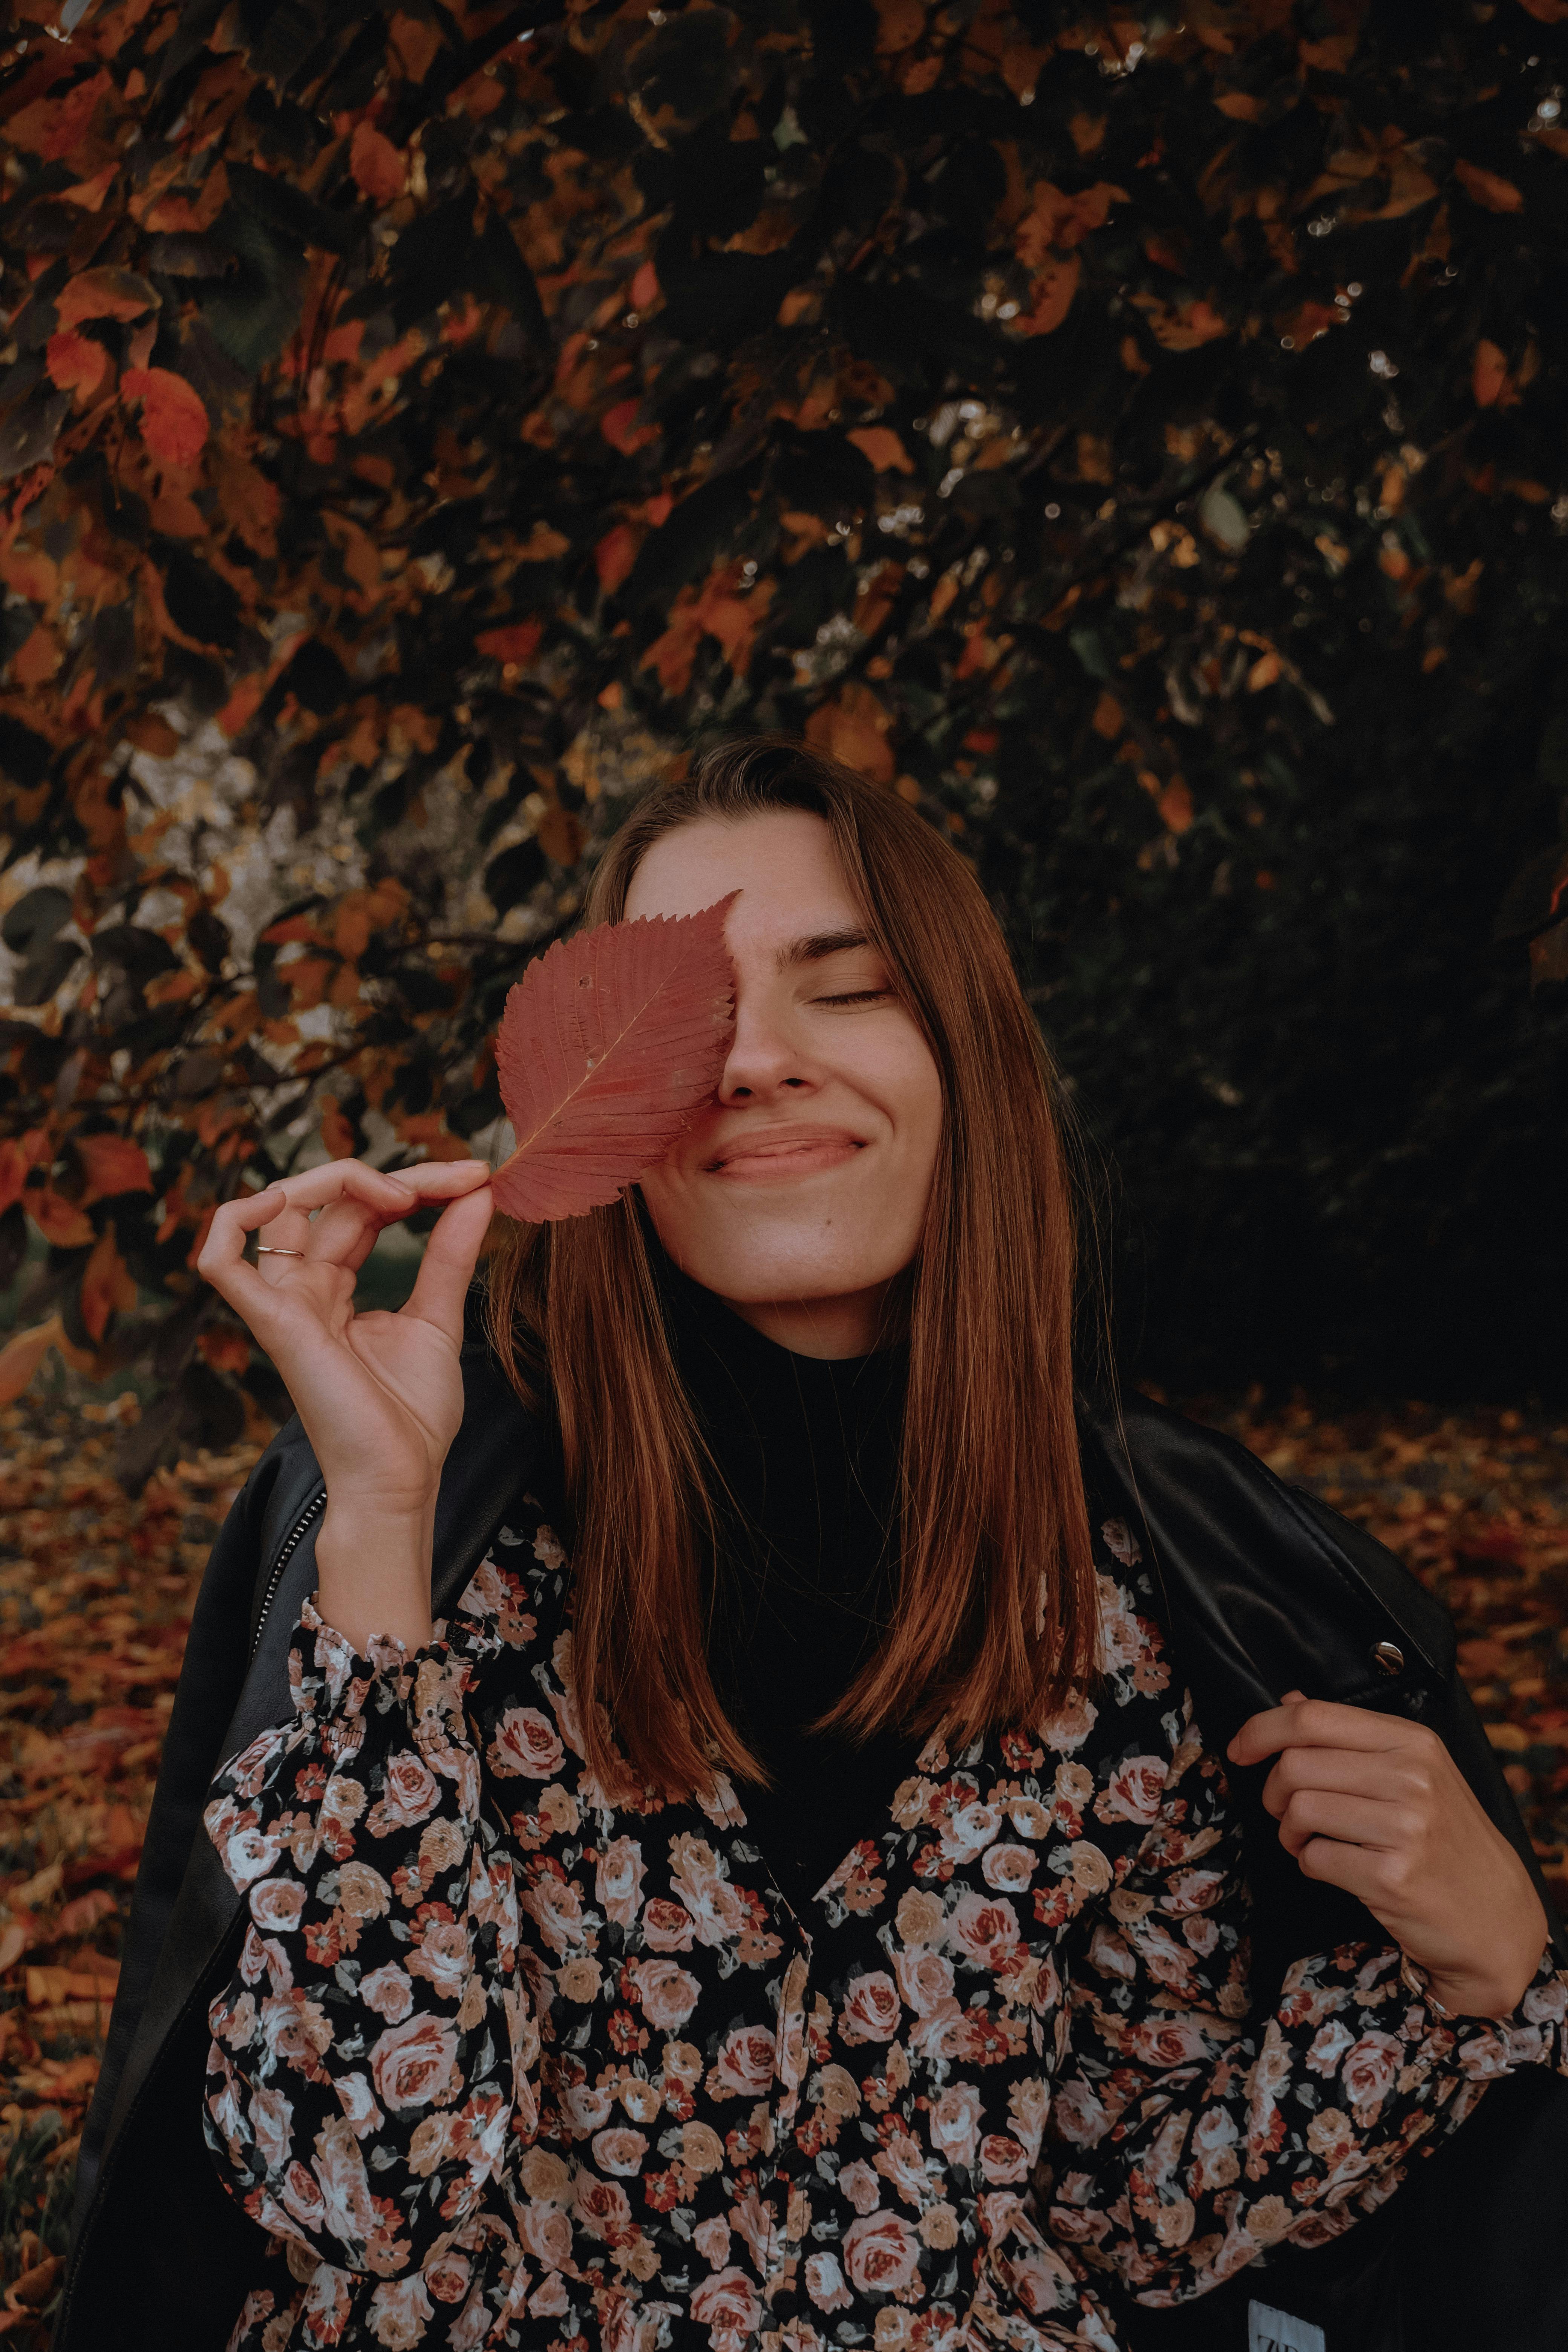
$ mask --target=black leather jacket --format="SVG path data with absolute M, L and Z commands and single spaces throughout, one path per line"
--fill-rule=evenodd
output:
M 221 2352 L 254 2272 L 260 2235 L 225 2194 L 207 2156 L 200 2126 L 209 2001 L 233 1970 L 245 1910 L 200 1825 L 216 1768 L 289 1710 L 286 1659 L 300 1606 L 315 1587 L 314 1531 L 325 1496 L 316 1460 L 296 1419 L 268 1446 L 221 1529 L 199 1593 L 139 1873 L 102 2073 L 82 2139 L 72 2258 L 54 2352 Z M 1540 1877 L 1514 1803 L 1455 1672 L 1451 1622 L 1391 1553 L 1306 1494 L 1286 1486 L 1239 1444 L 1134 1395 L 1117 1410 L 1083 1414 L 1085 1474 L 1096 1510 L 1126 1518 L 1159 1572 L 1174 1649 L 1210 1741 L 1222 1747 L 1243 1720 L 1289 1687 L 1426 1720 L 1442 1733 L 1483 1804 Z M 443 1471 L 436 1523 L 434 1611 L 441 1615 L 461 1591 L 520 1492 L 551 1492 L 550 1450 L 476 1333 L 463 1350 L 466 1414 Z M 1248 1860 L 1268 1948 L 1258 1955 L 1258 1998 L 1268 2005 L 1287 1959 L 1356 1936 L 1388 1940 L 1352 1899 L 1300 1878 L 1259 1806 L 1261 1772 L 1237 1777 L 1256 1834 Z

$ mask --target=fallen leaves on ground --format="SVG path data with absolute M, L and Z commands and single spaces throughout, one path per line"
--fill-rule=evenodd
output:
M 129 1501 L 109 1473 L 110 1438 L 90 1405 L 28 1397 L 0 1418 L 0 2334 L 9 2352 L 45 2352 L 59 2291 L 77 2141 L 97 2075 L 129 1898 L 195 1593 L 214 1531 L 259 1449 L 251 1445 L 181 1463 Z M 1457 1616 L 1464 1670 L 1560 1896 L 1568 1895 L 1568 1426 L 1510 1410 L 1445 1412 L 1417 1405 L 1335 1412 L 1205 1399 L 1189 1409 L 1241 1438 L 1284 1477 L 1310 1486 L 1394 1548 Z
M 260 1449 L 253 1444 L 178 1464 L 129 1500 L 110 1472 L 113 1434 L 98 1406 L 31 1396 L 0 1415 L 0 2337 L 8 2352 L 45 2352 L 59 2295 L 78 2138 L 96 2080 L 118 1973 L 121 1941 L 195 1591 L 216 1528 Z

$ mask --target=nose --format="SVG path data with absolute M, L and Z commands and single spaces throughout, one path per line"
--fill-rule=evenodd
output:
M 725 1107 L 771 1099 L 784 1093 L 816 1089 L 821 1076 L 796 1024 L 790 1019 L 785 1009 L 771 1000 L 767 988 L 748 987 L 743 977 L 737 990 L 735 1035 L 719 1085 L 718 1098 Z

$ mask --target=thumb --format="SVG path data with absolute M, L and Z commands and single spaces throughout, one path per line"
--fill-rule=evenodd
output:
M 487 1182 L 452 1201 L 440 1215 L 426 1242 L 418 1276 L 402 1314 L 433 1324 L 456 1343 L 461 1342 L 465 1299 L 494 1209 L 491 1189 Z

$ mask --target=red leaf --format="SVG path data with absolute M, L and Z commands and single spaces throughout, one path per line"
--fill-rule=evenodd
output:
M 1472 200 L 1480 206 L 1497 213 L 1519 212 L 1523 206 L 1522 193 L 1516 184 L 1500 175 L 1484 168 L 1462 160 L 1455 163 L 1455 175 Z
M 1081 277 L 1081 261 L 1076 252 L 1062 257 L 1048 256 L 1043 268 L 1031 283 L 1031 309 L 1017 320 L 1016 332 L 1031 336 L 1052 332 L 1061 324 L 1072 304 Z
M 134 1309 L 137 1299 L 136 1286 L 118 1253 L 114 1227 L 108 1227 L 92 1250 L 84 1273 L 79 1296 L 79 1307 L 84 1326 L 95 1345 L 101 1345 L 111 1311 Z
M 510 992 L 497 1040 L 500 1089 L 519 1145 L 494 1179 L 494 1200 L 505 1213 L 526 1222 L 553 1221 L 606 1204 L 664 1154 L 715 1090 L 733 1034 L 734 973 L 722 935 L 733 894 L 694 916 L 603 925 L 552 947 Z
M 135 1192 L 152 1192 L 153 1188 L 148 1159 L 142 1147 L 125 1138 L 108 1133 L 75 1137 L 75 1147 L 88 1181 L 83 1203 Z
M 475 638 L 476 651 L 504 663 L 522 664 L 531 658 L 542 638 L 543 622 L 535 620 L 501 626 L 483 632 Z
M 403 194 L 406 184 L 406 171 L 403 156 L 393 143 L 368 121 L 363 121 L 355 128 L 351 147 L 351 172 L 361 189 L 376 205 L 388 205 Z
M 658 425 L 636 422 L 642 405 L 641 397 L 635 396 L 618 403 L 602 417 L 600 428 L 605 440 L 624 455 L 632 456 L 660 437 Z
M 57 1342 L 62 1328 L 58 1312 L 37 1327 L 15 1334 L 0 1352 L 0 1404 L 10 1404 L 26 1389 L 50 1347 Z M 3 1965 L 9 1966 L 18 1953 L 14 1950 Z
M 147 280 L 137 274 L 113 266 L 85 269 L 68 280 L 57 299 L 58 324 L 61 331 L 72 329 L 86 320 L 99 318 L 128 320 L 159 306 L 157 292 Z
M 91 393 L 101 381 L 109 357 L 102 344 L 68 328 L 52 334 L 46 347 L 46 363 L 50 378 L 58 389 Z
M 630 525 L 621 522 L 612 527 L 597 543 L 595 550 L 595 566 L 601 588 L 606 595 L 614 594 L 630 572 L 637 551 L 639 539 Z
M 1483 337 L 1477 344 L 1472 371 L 1472 390 L 1474 400 L 1479 406 L 1513 404 L 1506 396 L 1512 391 L 1505 354 L 1495 342 Z
M 169 370 L 156 367 L 129 369 L 121 382 L 125 399 L 142 401 L 141 435 L 153 457 L 169 464 L 188 465 L 195 458 L 206 441 L 210 423 L 199 394 L 184 379 Z
M 24 1195 L 24 1204 L 41 1233 L 54 1248 L 75 1248 L 88 1246 L 98 1239 L 92 1225 L 77 1206 L 47 1185 L 42 1188 L 29 1188 Z

